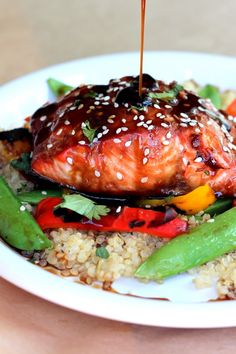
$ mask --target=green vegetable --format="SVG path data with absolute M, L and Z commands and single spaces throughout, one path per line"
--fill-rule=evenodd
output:
M 86 120 L 86 121 L 82 123 L 81 127 L 82 127 L 83 134 L 87 137 L 90 142 L 92 142 L 96 133 L 96 129 L 91 128 L 90 124 L 88 120 Z
M 0 176 L 0 233 L 2 238 L 9 244 L 14 247 L 18 249 L 25 250 L 42 250 L 51 247 L 51 242 L 44 234 L 32 216 L 21 203 L 8 186 L 4 179 Z
M 150 98 L 166 100 L 170 100 L 176 97 L 180 91 L 184 90 L 184 87 L 178 84 L 176 84 L 171 90 L 167 91 L 154 93 L 154 92 L 149 93 L 148 95 Z
M 226 198 L 221 198 L 223 199 L 219 199 L 214 203 L 206 209 L 205 208 L 204 213 L 209 214 L 212 216 L 214 216 L 220 214 L 229 209 L 232 207 L 232 199 Z
M 217 109 L 220 109 L 222 105 L 221 99 L 221 95 L 219 89 L 213 85 L 207 84 L 198 92 L 199 96 L 203 97 L 204 98 L 209 98 L 214 105 Z
M 99 258 L 107 259 L 109 257 L 109 253 L 105 247 L 102 246 L 96 249 L 96 256 L 101 257 Z
M 99 205 L 97 204 L 93 201 L 89 199 L 78 194 L 73 194 L 69 195 L 63 195 L 64 201 L 56 207 L 56 209 L 60 207 L 61 208 L 66 208 L 72 210 L 77 213 L 86 217 L 91 220 L 93 219 L 100 220 L 101 216 L 107 215 L 110 211 L 111 210 L 104 205 Z
M 55 79 L 51 78 L 50 77 L 47 81 L 47 83 L 50 89 L 55 95 L 57 97 L 61 97 L 59 96 L 65 95 L 65 94 L 73 89 L 73 87 Z
M 10 164 L 11 164 L 11 166 L 20 171 L 25 171 L 23 172 L 29 173 L 31 170 L 31 162 L 30 153 L 22 153 L 20 158 L 15 160 L 12 160 Z
M 86 98 L 95 98 L 97 95 L 97 93 L 93 91 L 91 91 L 87 93 L 83 96 Z
M 35 205 L 33 204 L 37 204 L 42 200 L 48 197 L 60 197 L 62 196 L 62 192 L 59 190 L 49 190 L 43 191 L 35 190 L 35 191 L 20 193 L 17 196 L 17 197 L 21 202 L 25 202 Z
M 214 222 L 211 223 L 207 222 L 193 229 L 187 234 L 179 236 L 167 243 L 159 249 L 154 252 L 135 272 L 135 276 L 147 279 L 161 279 L 184 272 L 194 267 L 201 265 L 218 257 L 224 254 L 232 251 L 236 249 L 236 208 L 231 208 L 231 209 L 216 217 Z

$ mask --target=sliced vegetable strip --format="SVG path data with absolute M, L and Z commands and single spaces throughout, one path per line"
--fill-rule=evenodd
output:
M 176 218 L 165 223 L 165 213 L 156 211 L 137 208 L 124 207 L 119 214 L 102 216 L 100 220 L 88 220 L 87 218 L 83 218 L 77 222 L 64 222 L 62 218 L 54 215 L 54 209 L 61 203 L 62 199 L 60 198 L 46 198 L 38 204 L 36 212 L 36 219 L 43 230 L 53 228 L 75 228 L 83 230 L 113 231 L 128 232 L 139 232 L 146 233 L 155 236 L 170 238 L 174 237 L 186 231 L 187 227 L 186 221 Z
M 236 99 L 234 100 L 233 101 L 229 106 L 228 106 L 226 110 L 227 114 L 234 116 L 236 116 Z
M 17 196 L 17 198 L 22 202 L 26 202 L 35 205 L 37 204 L 44 199 L 48 197 L 61 197 L 62 195 L 62 191 L 58 190 L 45 190 L 47 191 L 33 190 L 35 191 L 19 193 Z
M 236 249 L 236 208 L 233 208 L 216 217 L 214 222 L 210 223 L 205 223 L 195 228 L 188 233 L 180 236 L 172 240 L 153 253 L 136 271 L 135 276 L 147 279 L 162 279 L 172 275 L 178 274 L 197 266 L 201 265 L 222 255 Z
M 2 237 L 7 243 L 16 248 L 23 250 L 42 250 L 51 246 L 51 242 L 44 234 L 37 224 L 32 216 L 20 202 L 8 186 L 2 177 L 0 177 L 0 233 Z

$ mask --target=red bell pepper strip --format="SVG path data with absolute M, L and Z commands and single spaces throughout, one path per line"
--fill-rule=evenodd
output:
M 89 220 L 84 217 L 78 222 L 65 222 L 59 217 L 54 215 L 54 207 L 61 203 L 62 199 L 55 197 L 49 197 L 40 202 L 37 207 L 35 217 L 42 230 L 54 228 L 74 228 L 82 230 L 112 231 L 135 232 L 146 233 L 155 236 L 168 238 L 172 238 L 187 231 L 187 222 L 179 218 L 174 219 L 165 223 L 165 213 L 156 211 L 137 208 L 124 207 L 119 214 L 103 216 L 100 220 Z
M 227 108 L 226 110 L 227 114 L 234 116 L 236 116 L 236 99 L 234 99 Z

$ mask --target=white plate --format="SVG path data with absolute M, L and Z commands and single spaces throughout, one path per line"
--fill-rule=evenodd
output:
M 51 274 L 28 262 L 2 243 L 0 243 L 0 275 L 14 284 L 36 295 L 53 302 L 72 309 L 107 318 L 140 324 L 170 327 L 201 328 L 214 327 L 227 327 L 236 325 L 236 301 L 209 302 L 208 299 L 213 299 L 217 297 L 215 289 L 196 290 L 193 286 L 191 276 L 185 275 L 171 278 L 162 285 L 154 283 L 144 284 L 132 279 L 122 279 L 116 282 L 114 286 L 120 293 L 137 295 L 139 296 L 128 296 L 112 293 L 71 282 Z M 54 77 L 73 85 L 78 85 L 82 83 L 106 83 L 109 79 L 124 76 L 128 74 L 138 75 L 139 59 L 138 53 L 124 53 L 90 58 L 66 63 L 51 67 L 26 76 L 9 83 L 0 88 L 0 104 L 1 110 L 0 127 L 8 128 L 22 125 L 23 118 L 31 114 L 41 105 L 51 98 L 46 83 L 47 77 Z M 223 88 L 236 88 L 236 58 L 193 53 L 173 52 L 146 52 L 144 59 L 144 71 L 157 78 L 169 81 L 174 79 L 180 82 L 193 77 L 197 82 L 217 84 Z M 172 301 L 157 300 L 153 298 L 168 298 Z

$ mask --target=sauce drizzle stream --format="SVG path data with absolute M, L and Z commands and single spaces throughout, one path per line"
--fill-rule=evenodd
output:
M 144 41 L 144 34 L 145 22 L 146 4 L 146 0 L 141 0 L 141 24 L 140 43 L 140 65 L 139 84 L 139 96 L 143 95 L 142 94 L 143 75 L 143 59 Z

